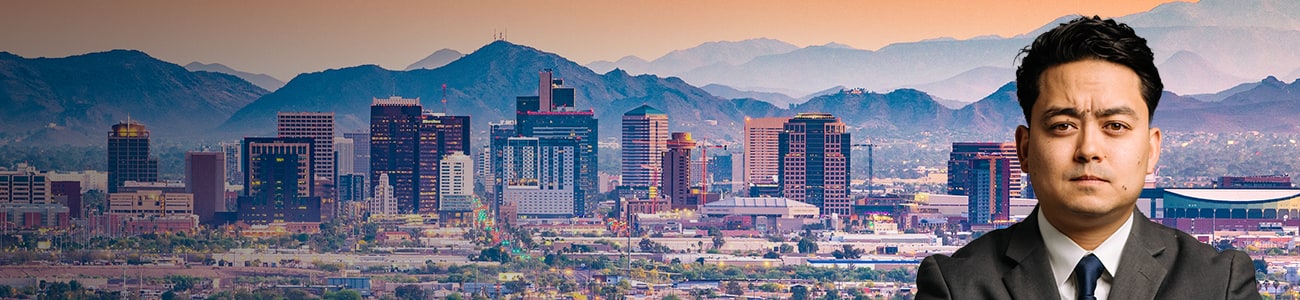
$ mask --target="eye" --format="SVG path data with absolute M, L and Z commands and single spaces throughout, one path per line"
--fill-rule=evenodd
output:
M 1106 124 L 1105 124 L 1103 128 L 1108 131 L 1118 132 L 1120 131 L 1124 131 L 1129 129 L 1129 126 L 1126 124 L 1118 122 L 1111 122 Z
M 1060 133 L 1066 132 L 1078 128 L 1074 124 L 1068 123 L 1058 123 L 1048 126 L 1049 131 Z

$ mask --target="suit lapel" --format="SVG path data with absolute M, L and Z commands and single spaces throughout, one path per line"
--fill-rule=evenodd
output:
M 1167 259 L 1163 263 L 1160 257 L 1173 257 L 1173 253 L 1165 254 L 1166 248 L 1177 244 L 1173 236 L 1160 231 L 1158 227 L 1139 211 L 1135 210 L 1134 224 L 1122 253 L 1119 273 L 1114 275 L 1114 284 L 1111 289 L 1110 295 L 1115 299 L 1140 299 L 1154 299 L 1168 271 L 1168 264 L 1173 263 Z
M 1007 243 L 1005 254 L 1006 258 L 1016 263 L 1003 276 L 1003 282 L 1013 299 L 1059 299 L 1059 292 L 1054 282 L 1054 278 L 1038 226 L 1037 215 L 1038 211 L 1036 207 L 1027 218 L 1012 229 L 1011 237 Z

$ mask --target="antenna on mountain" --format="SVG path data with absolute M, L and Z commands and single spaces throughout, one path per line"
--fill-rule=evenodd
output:
M 443 106 L 443 114 L 446 115 L 448 110 L 447 103 L 446 92 L 447 86 L 444 82 L 444 84 L 442 84 L 442 97 L 441 101 Z

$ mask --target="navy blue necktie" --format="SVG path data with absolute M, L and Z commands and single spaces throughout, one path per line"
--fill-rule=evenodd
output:
M 1096 300 L 1094 293 L 1097 285 L 1097 282 L 1105 268 L 1101 261 L 1093 254 L 1089 254 L 1081 259 L 1076 266 L 1074 270 L 1077 290 L 1077 300 Z

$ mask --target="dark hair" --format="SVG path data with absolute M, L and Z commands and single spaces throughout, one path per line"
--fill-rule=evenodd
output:
M 1040 93 L 1039 78 L 1046 69 L 1063 64 L 1090 59 L 1098 59 L 1126 66 L 1137 74 L 1141 82 L 1141 94 L 1148 108 L 1149 118 L 1153 116 L 1163 90 L 1163 85 L 1154 62 L 1153 54 L 1145 39 L 1138 36 L 1130 26 L 1116 22 L 1112 19 L 1102 19 L 1096 16 L 1090 18 L 1082 16 L 1046 32 L 1036 38 L 1031 45 L 1021 50 L 1023 58 L 1016 72 L 1017 95 L 1027 123 L 1029 123 L 1031 110 Z

